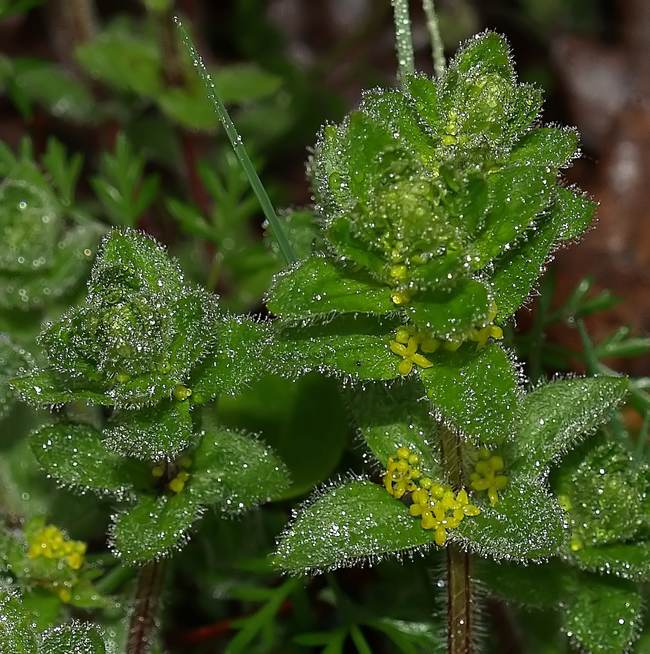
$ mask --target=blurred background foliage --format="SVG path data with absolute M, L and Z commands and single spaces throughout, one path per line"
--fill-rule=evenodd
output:
M 262 294 L 283 263 L 265 238 L 262 214 L 206 99 L 194 69 L 177 43 L 171 15 L 182 14 L 196 39 L 287 229 L 310 223 L 310 193 L 303 174 L 309 147 L 323 121 L 337 121 L 359 101 L 363 89 L 391 83 L 396 72 L 390 2 L 375 0 L 142 0 L 0 0 L 0 175 L 11 182 L 36 184 L 57 219 L 55 237 L 59 243 L 86 237 L 90 260 L 100 234 L 112 225 L 140 227 L 165 242 L 189 276 L 218 293 L 229 310 L 263 314 Z M 584 154 L 566 181 L 579 183 L 600 201 L 599 224 L 579 248 L 558 254 L 537 295 L 521 313 L 508 337 L 522 357 L 532 383 L 560 372 L 596 374 L 611 368 L 634 376 L 631 401 L 605 430 L 643 461 L 647 458 L 650 327 L 650 209 L 646 199 L 650 170 L 650 4 L 646 0 L 437 0 L 442 34 L 449 53 L 472 34 L 488 27 L 507 34 L 517 55 L 520 77 L 545 87 L 545 120 L 577 125 L 583 137 Z M 309 376 L 294 384 L 271 376 L 237 398 L 221 401 L 217 412 L 226 424 L 261 432 L 291 468 L 293 483 L 284 501 L 233 522 L 209 515 L 190 545 L 173 560 L 171 578 L 164 597 L 160 647 L 175 652 L 405 652 L 435 652 L 444 607 L 442 598 L 431 595 L 430 584 L 443 574 L 435 555 L 409 567 L 388 561 L 372 569 L 342 571 L 307 581 L 278 578 L 266 560 L 294 502 L 316 485 L 346 469 L 364 469 L 364 457 L 334 382 Z M 111 507 L 58 489 L 38 471 L 23 436 L 41 417 L 11 404 L 12 397 L 0 395 L 0 430 L 0 508 L 8 525 L 44 516 L 88 544 L 89 569 L 84 576 L 102 598 L 117 596 L 131 585 L 134 571 L 119 565 L 106 551 L 103 536 Z M 0 257 L 0 329 L 0 378 L 9 377 L 35 353 L 34 339 L 41 321 L 55 316 L 75 298 L 84 281 L 86 263 L 29 271 L 32 293 L 28 302 L 6 285 L 9 272 Z M 560 617 L 545 608 L 534 612 L 488 598 L 480 618 L 486 632 L 485 651 L 557 654 L 570 651 L 566 638 L 554 635 Z M 42 614 L 45 627 L 67 616 L 98 616 L 119 643 L 124 606 L 117 600 L 54 603 L 39 583 L 28 579 L 21 588 Z M 413 3 L 417 67 L 432 73 L 426 27 L 419 3 Z M 27 250 L 47 260 L 46 244 L 29 232 Z M 641 637 L 636 652 L 650 652 L 650 637 Z

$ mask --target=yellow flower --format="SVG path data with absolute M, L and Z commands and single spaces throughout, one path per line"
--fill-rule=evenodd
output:
M 393 303 L 399 306 L 407 304 L 411 298 L 410 292 L 409 294 L 408 291 L 394 291 L 391 296 Z
M 190 475 L 187 471 L 181 469 L 177 474 L 168 484 L 168 488 L 173 492 L 177 494 L 183 490 Z
M 498 491 L 503 489 L 507 485 L 509 478 L 502 473 L 504 466 L 504 462 L 502 457 L 498 455 L 492 455 L 486 448 L 482 448 L 479 452 L 479 459 L 476 463 L 473 471 L 470 475 L 470 485 L 473 490 L 480 492 L 487 491 L 489 500 L 493 506 L 499 501 Z
M 401 356 L 403 360 L 399 364 L 398 370 L 400 374 L 404 376 L 409 374 L 412 370 L 414 365 L 424 368 L 430 368 L 433 364 L 428 359 L 418 352 L 418 348 L 427 353 L 433 353 L 438 348 L 439 344 L 436 340 L 429 336 L 418 331 L 414 328 L 406 327 L 399 327 L 396 333 L 395 340 L 390 341 L 390 348 L 393 353 Z
M 466 516 L 477 516 L 481 510 L 470 503 L 466 490 L 462 489 L 455 494 L 450 487 L 421 476 L 420 470 L 416 467 L 420 458 L 405 447 L 400 447 L 388 460 L 387 469 L 383 478 L 384 486 L 388 493 L 399 499 L 410 493 L 410 501 L 409 512 L 411 516 L 420 518 L 422 528 L 434 531 L 434 540 L 440 546 L 445 544 L 448 531 L 457 527 Z
M 413 503 L 408 509 L 412 516 L 421 517 L 421 525 L 425 530 L 434 530 L 434 541 L 440 546 L 444 545 L 449 530 L 457 528 L 466 516 L 475 516 L 480 513 L 480 509 L 470 503 L 466 490 L 462 489 L 455 495 L 451 489 L 436 485 L 428 492 L 424 490 L 415 491 L 412 495 Z
M 387 470 L 383 478 L 384 486 L 388 493 L 399 499 L 407 492 L 413 492 L 417 487 L 414 481 L 420 478 L 421 474 L 418 468 L 416 467 L 419 462 L 419 457 L 408 449 L 404 447 L 399 447 L 394 456 L 388 457 Z
M 68 567 L 74 570 L 79 570 L 83 565 L 87 546 L 85 542 L 72 540 L 66 537 L 62 531 L 53 525 L 46 525 L 29 536 L 27 554 L 28 558 L 33 559 L 40 557 L 55 560 L 60 560 L 65 562 Z

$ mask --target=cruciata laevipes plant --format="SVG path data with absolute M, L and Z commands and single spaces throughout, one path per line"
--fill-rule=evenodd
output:
M 601 654 L 626 651 L 640 630 L 641 596 L 634 584 L 648 580 L 647 513 L 648 471 L 600 430 L 629 390 L 626 378 L 612 376 L 560 379 L 528 389 L 516 357 L 502 345 L 504 327 L 526 300 L 555 248 L 578 238 L 591 222 L 595 203 L 561 183 L 560 172 L 577 155 L 576 131 L 538 123 L 542 96 L 536 88 L 517 82 L 506 41 L 488 32 L 468 43 L 447 67 L 436 61 L 437 80 L 411 72 L 409 50 L 400 45 L 400 89 L 370 91 L 342 124 L 325 126 L 309 166 L 319 221 L 313 252 L 294 263 L 295 243 L 287 239 L 213 86 L 207 87 L 289 265 L 274 281 L 266 299 L 275 321 L 263 322 L 222 312 L 215 297 L 187 282 L 176 263 L 150 238 L 134 230 L 113 230 L 103 239 L 84 299 L 45 324 L 35 359 L 13 346 L 7 348 L 13 369 L 31 367 L 13 381 L 13 391 L 35 406 L 56 408 L 54 417 L 30 436 L 35 456 L 47 474 L 63 486 L 81 492 L 92 491 L 120 503 L 109 530 L 111 550 L 127 566 L 141 566 L 127 652 L 146 651 L 151 645 L 155 594 L 160 590 L 161 560 L 183 545 L 206 508 L 233 515 L 280 495 L 289 483 L 286 467 L 259 439 L 221 426 L 214 406 L 221 395 L 234 395 L 267 371 L 293 379 L 315 370 L 339 378 L 354 424 L 379 474 L 349 478 L 322 489 L 300 508 L 281 536 L 272 561 L 277 568 L 297 575 L 422 553 L 446 557 L 446 587 L 448 651 L 454 654 L 473 652 L 479 600 L 474 579 L 512 600 L 561 609 L 563 630 L 583 649 Z M 9 569 L 32 584 L 37 577 L 64 602 L 80 608 L 88 601 L 105 602 L 92 583 L 93 569 L 84 567 L 85 546 L 52 525 L 37 521 L 11 537 Z M 78 624 L 39 633 L 15 592 L 0 590 L 0 646 L 36 653 L 106 651 L 98 631 Z M 612 599 L 606 612 L 598 602 L 603 593 Z M 138 598 L 150 607 L 139 613 Z
M 605 422 L 627 393 L 626 379 L 614 377 L 557 380 L 525 393 L 523 377 L 512 354 L 501 345 L 502 327 L 528 297 L 544 265 L 557 247 L 578 237 L 591 223 L 595 204 L 578 191 L 561 185 L 560 172 L 578 153 L 576 130 L 540 124 L 541 92 L 517 81 L 506 40 L 489 31 L 468 42 L 437 80 L 404 72 L 399 89 L 372 90 L 342 124 L 323 127 L 309 167 L 321 228 L 320 250 L 275 277 L 266 305 L 276 316 L 275 343 L 284 373 L 293 374 L 316 368 L 351 383 L 351 404 L 360 433 L 382 470 L 381 481 L 355 477 L 318 492 L 296 515 L 279 540 L 274 562 L 290 573 L 307 573 L 376 561 L 389 554 L 405 555 L 442 547 L 447 549 L 448 651 L 459 654 L 472 651 L 474 644 L 475 595 L 472 589 L 471 556 L 518 562 L 541 562 L 571 551 L 566 509 L 548 488 L 548 475 L 566 453 Z M 614 565 L 603 551 L 599 570 Z M 588 478 L 605 473 L 589 468 Z
M 63 485 L 84 492 L 90 490 L 116 498 L 124 507 L 114 515 L 109 540 L 117 555 L 126 563 L 143 564 L 163 558 L 186 540 L 188 531 L 208 506 L 235 515 L 281 492 L 288 483 L 285 466 L 263 443 L 248 434 L 228 430 L 213 422 L 209 405 L 221 394 L 233 393 L 250 379 L 255 352 L 264 347 L 266 333 L 257 322 L 220 313 L 215 297 L 187 283 L 176 263 L 150 238 L 136 231 L 113 231 L 106 236 L 92 270 L 85 301 L 69 310 L 58 320 L 48 324 L 39 338 L 47 364 L 14 380 L 14 387 L 24 400 L 38 406 L 64 406 L 77 401 L 108 409 L 111 415 L 105 422 L 100 411 L 90 411 L 84 420 L 72 420 L 64 410 L 56 421 L 42 426 L 30 436 L 34 453 L 45 472 Z

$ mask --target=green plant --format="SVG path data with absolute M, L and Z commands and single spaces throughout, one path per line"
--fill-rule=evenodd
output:
M 517 81 L 507 40 L 490 31 L 473 38 L 446 64 L 433 2 L 423 0 L 437 77 L 415 73 L 408 2 L 394 0 L 400 86 L 366 93 L 358 110 L 322 128 L 308 166 L 315 207 L 276 213 L 279 189 L 266 190 L 228 110 L 244 125 L 274 106 L 281 79 L 251 64 L 207 68 L 182 24 L 176 39 L 171 1 L 147 0 L 139 18 L 123 16 L 86 37 L 74 50 L 81 75 L 50 62 L 0 59 L 1 88 L 27 120 L 43 109 L 77 125 L 110 126 L 111 152 L 100 152 L 86 164 L 53 139 L 38 159 L 26 141 L 17 155 L 0 147 L 0 328 L 0 416 L 10 428 L 0 447 L 0 571 L 0 654 L 215 651 L 206 639 L 228 636 L 225 653 L 379 652 L 468 654 L 478 651 L 483 619 L 495 607 L 525 627 L 529 651 L 564 654 L 569 646 L 596 654 L 643 653 L 649 638 L 641 634 L 650 559 L 648 543 L 647 382 L 618 375 L 604 360 L 611 356 L 636 356 L 649 350 L 647 341 L 621 330 L 594 344 L 583 318 L 612 305 L 610 294 L 590 298 L 583 282 L 562 306 L 551 310 L 552 276 L 544 279 L 532 329 L 524 335 L 512 329 L 514 313 L 526 302 L 554 250 L 578 239 L 593 219 L 595 202 L 563 182 L 562 171 L 578 154 L 577 131 L 540 123 L 541 91 Z M 573 353 L 546 342 L 544 330 L 561 322 L 578 328 L 582 349 Z M 197 130 L 213 134 L 220 121 L 233 150 L 196 158 Z M 253 134 L 251 153 L 265 152 L 269 134 L 260 126 Z M 231 312 L 251 309 L 264 292 L 270 318 Z M 578 360 L 588 375 L 548 379 Z M 247 0 L 238 11 L 250 18 L 261 4 Z M 267 221 L 264 240 L 254 228 L 260 209 Z M 635 430 L 625 416 L 632 409 L 643 418 Z M 172 256 L 147 231 L 173 244 Z M 304 503 L 296 501 L 324 482 Z M 90 268 L 85 295 L 80 285 Z

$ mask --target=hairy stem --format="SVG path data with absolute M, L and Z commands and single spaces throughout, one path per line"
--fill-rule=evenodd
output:
M 126 654 L 145 654 L 150 651 L 151 644 L 156 624 L 156 617 L 158 610 L 160 595 L 163 583 L 164 571 L 164 562 L 154 562 L 148 564 L 141 569 L 138 576 L 135 598 L 129 625 Z
M 184 45 L 198 72 L 204 85 L 208 98 L 212 102 L 213 106 L 237 157 L 259 202 L 283 257 L 288 264 L 295 262 L 296 258 L 268 195 L 251 161 L 244 144 L 222 100 L 217 91 L 203 60 L 195 47 L 189 34 L 182 24 L 180 19 L 176 18 L 176 23 Z
M 448 654 L 468 654 L 472 651 L 471 644 L 471 598 L 470 575 L 470 557 L 468 553 L 461 550 L 456 545 L 449 545 L 447 549 L 447 568 L 448 606 L 447 610 L 448 634 Z
M 471 630 L 472 626 L 472 598 L 470 578 L 470 556 L 455 545 L 449 544 L 447 548 L 447 588 L 448 592 L 447 615 L 448 654 L 471 654 L 472 650 Z M 455 490 L 460 489 L 463 485 L 463 465 L 461 444 L 459 438 L 446 428 L 441 426 L 443 461 L 448 478 Z
M 437 78 L 439 78 L 444 74 L 446 63 L 444 52 L 444 48 L 440 32 L 438 20 L 433 0 L 423 0 L 423 7 L 427 20 L 427 26 L 431 41 L 434 70 Z
M 398 61 L 398 74 L 400 79 L 404 79 L 408 74 L 413 74 L 415 69 L 411 25 L 409 11 L 408 0 L 392 0 L 394 12 L 395 36 Z

